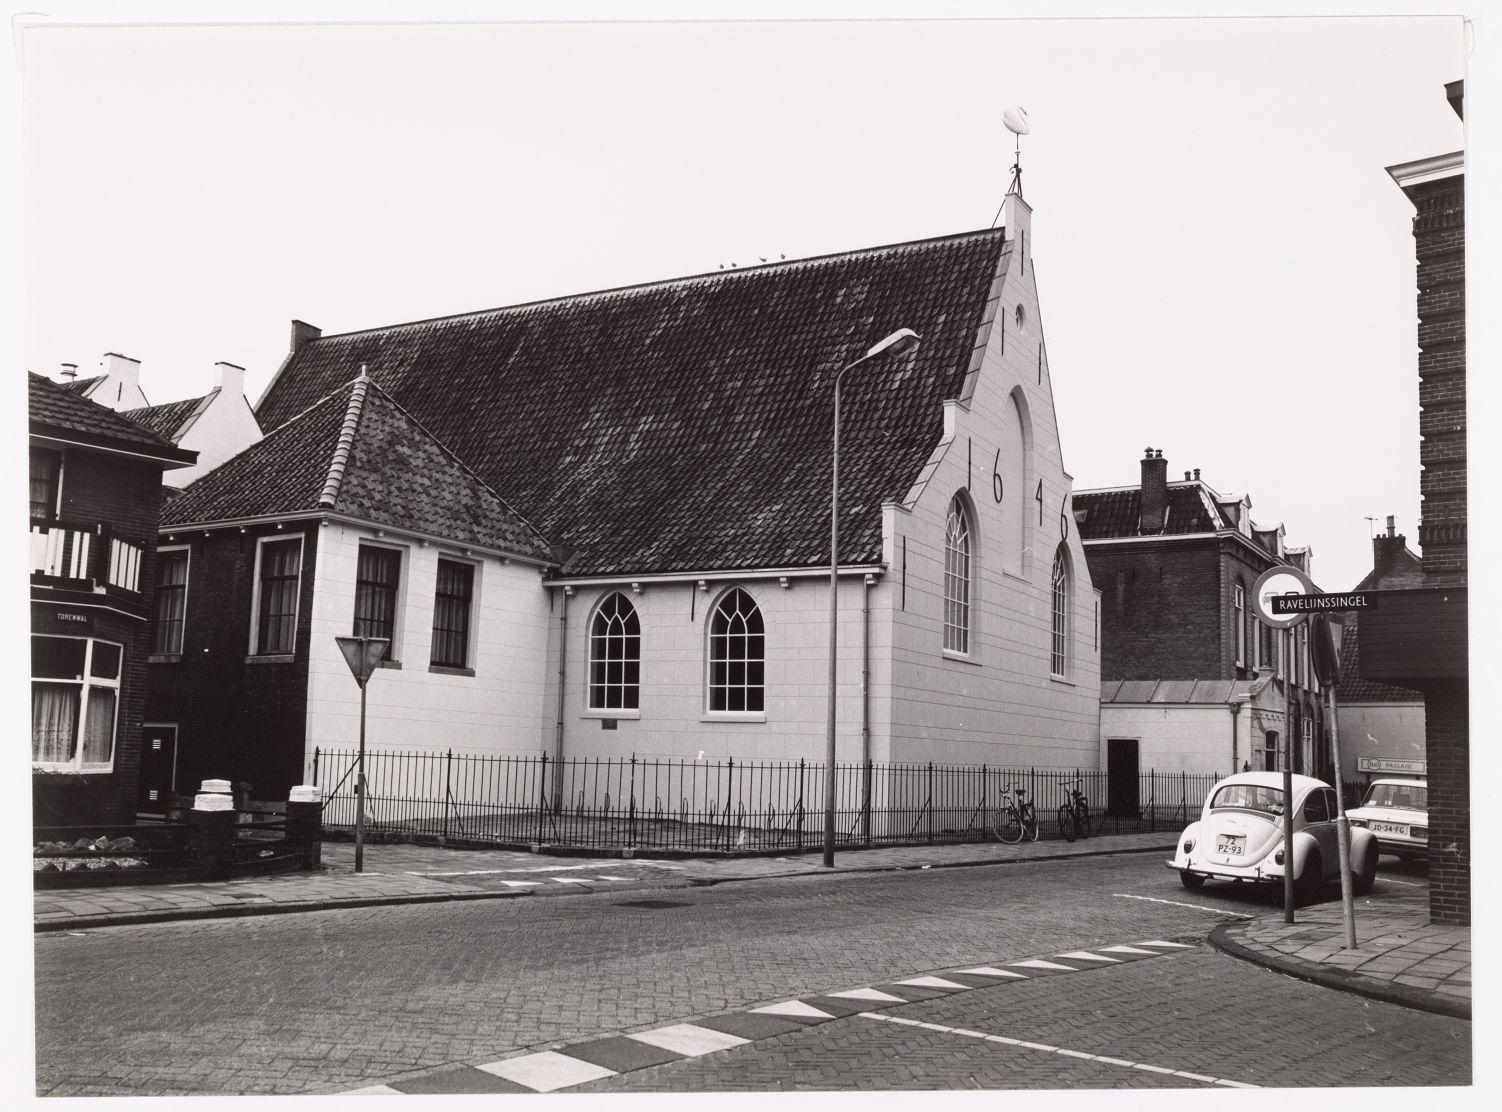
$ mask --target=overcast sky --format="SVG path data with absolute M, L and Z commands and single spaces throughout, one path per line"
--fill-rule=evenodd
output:
M 1315 579 L 1328 589 L 1350 588 L 1370 569 L 1369 517 L 1392 515 L 1417 549 L 1418 432 L 1412 207 L 1383 168 L 1464 145 L 1442 87 L 1466 69 L 1460 18 L 960 21 L 33 28 L 24 34 L 26 367 L 53 376 L 65 360 L 92 374 L 106 350 L 138 358 L 152 403 L 205 393 L 216 359 L 244 364 L 255 402 L 286 353 L 289 319 L 302 318 L 332 333 L 694 273 L 986 228 L 1005 190 L 1013 143 L 1000 124 L 1003 107 L 1025 105 L 1034 129 L 1023 141 L 1024 194 L 1033 206 L 1037 278 L 1066 464 L 1078 489 L 1135 483 L 1143 447 L 1161 448 L 1173 479 L 1192 467 L 1221 492 L 1249 492 L 1258 525 L 1286 524 L 1289 544 L 1313 546 Z

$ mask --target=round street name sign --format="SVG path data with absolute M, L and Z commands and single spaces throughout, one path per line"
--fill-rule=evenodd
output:
M 1289 628 L 1303 622 L 1309 615 L 1305 612 L 1286 614 L 1274 614 L 1271 599 L 1276 596 L 1304 596 L 1317 594 L 1312 581 L 1298 568 L 1286 564 L 1268 569 L 1258 578 L 1253 591 L 1253 603 L 1258 616 L 1271 627 L 1282 629 Z

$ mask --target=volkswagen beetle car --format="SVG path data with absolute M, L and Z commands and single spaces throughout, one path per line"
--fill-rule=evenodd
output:
M 1395 855 L 1403 859 L 1424 859 L 1428 850 L 1427 781 L 1407 779 L 1378 779 L 1372 783 L 1361 806 L 1346 812 L 1353 827 L 1365 827 L 1373 833 L 1382 852 Z
M 1284 796 L 1281 772 L 1247 772 L 1218 781 L 1208 797 L 1199 820 L 1185 828 L 1169 866 L 1177 871 L 1185 888 L 1198 888 L 1208 879 L 1282 883 L 1284 874 Z M 1292 868 L 1297 902 L 1310 903 L 1318 899 L 1328 881 L 1340 878 L 1335 794 L 1331 786 L 1309 776 L 1292 776 L 1294 827 Z M 1357 895 L 1369 895 L 1374 885 L 1379 845 L 1369 829 L 1351 828 L 1352 888 Z

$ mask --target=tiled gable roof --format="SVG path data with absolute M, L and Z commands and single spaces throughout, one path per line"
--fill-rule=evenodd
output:
M 107 376 L 97 375 L 78 379 L 74 379 L 60 384 L 62 388 L 80 396 L 88 396 L 92 391 Z
M 76 438 L 99 445 L 151 456 L 176 463 L 192 463 L 197 453 L 179 449 L 157 433 L 43 376 L 28 372 L 28 411 L 30 428 L 34 434 Z
M 1140 511 L 1140 488 L 1076 492 L 1072 495 L 1072 505 L 1082 541 L 1134 537 L 1139 535 Z M 1169 484 L 1165 526 L 1160 535 L 1177 535 L 1211 532 L 1223 526 L 1211 517 L 1197 484 Z
M 123 415 L 152 429 L 176 444 L 191 425 L 191 421 L 199 416 L 218 393 L 217 389 L 200 397 L 123 411 Z
M 815 565 L 827 561 L 832 385 L 838 370 L 899 326 L 915 329 L 924 339 L 916 352 L 848 376 L 842 390 L 841 477 L 841 561 L 876 562 L 881 556 L 881 503 L 902 499 L 942 434 L 942 401 L 959 396 L 986 301 L 1006 248 L 1002 229 L 821 257 L 316 339 L 298 349 L 257 407 L 263 428 L 281 423 L 366 365 L 373 380 L 549 537 L 576 550 L 569 573 L 615 574 Z
M 377 387 L 364 378 L 344 385 L 188 487 L 163 508 L 163 528 L 324 511 L 546 562 L 549 558 L 548 543 L 495 493 Z

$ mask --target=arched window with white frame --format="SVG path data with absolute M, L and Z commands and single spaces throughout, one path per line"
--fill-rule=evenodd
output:
M 943 646 L 946 651 L 964 654 L 970 653 L 971 629 L 972 563 L 972 530 L 968 510 L 963 500 L 957 496 L 951 503 L 946 525 L 945 545 Z
M 1056 551 L 1052 572 L 1052 604 L 1051 673 L 1059 677 L 1066 676 L 1069 663 L 1070 635 L 1071 576 L 1067 549 L 1061 544 Z
M 762 713 L 765 708 L 765 630 L 763 617 L 753 598 L 744 589 L 736 588 L 724 594 L 712 613 L 709 621 L 707 710 L 711 713 Z
M 627 597 L 618 591 L 604 598 L 591 619 L 588 704 L 590 710 L 638 710 L 640 705 L 640 657 L 641 635 L 640 621 L 635 608 Z

